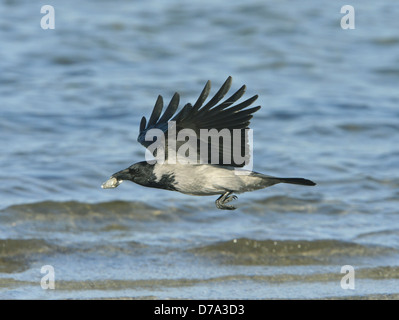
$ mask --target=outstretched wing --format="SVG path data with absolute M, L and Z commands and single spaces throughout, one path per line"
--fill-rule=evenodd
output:
M 232 78 L 228 77 L 217 93 L 204 105 L 209 95 L 212 83 L 208 81 L 194 105 L 187 104 L 176 114 L 179 102 L 179 94 L 175 93 L 162 116 L 163 100 L 161 96 L 158 97 L 148 123 L 144 116 L 141 121 L 138 141 L 147 148 L 155 142 L 156 138 L 145 140 L 151 129 L 158 129 L 158 134 L 164 133 L 164 140 L 158 140 L 159 146 L 163 145 L 167 160 L 171 161 L 172 154 L 188 159 L 196 163 L 208 163 L 241 167 L 249 162 L 249 124 L 254 112 L 260 109 L 260 106 L 248 108 L 259 96 L 256 95 L 238 104 L 234 105 L 243 95 L 246 89 L 245 85 L 224 101 L 220 103 L 231 87 Z M 171 137 L 178 139 L 171 141 Z

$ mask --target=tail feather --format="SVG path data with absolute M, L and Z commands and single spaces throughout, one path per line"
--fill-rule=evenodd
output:
M 276 178 L 280 181 L 278 182 L 293 184 L 303 185 L 310 186 L 314 186 L 317 184 L 312 181 L 307 179 L 301 178 Z
M 284 183 L 301 185 L 310 186 L 314 186 L 317 184 L 316 183 L 310 180 L 302 178 L 282 178 L 266 175 L 260 173 L 254 172 L 251 173 L 252 177 L 253 176 L 259 177 L 263 179 L 263 184 L 262 182 L 263 187 L 267 187 L 280 183 Z

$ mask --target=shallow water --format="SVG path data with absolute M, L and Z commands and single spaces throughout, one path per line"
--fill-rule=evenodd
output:
M 399 294 L 399 178 L 398 119 L 399 5 L 389 1 L 355 3 L 356 30 L 343 30 L 340 26 L 340 5 L 310 1 L 296 5 L 288 1 L 220 1 L 198 3 L 151 1 L 135 4 L 119 1 L 53 2 L 56 14 L 56 30 L 40 29 L 40 7 L 29 1 L 3 1 L 0 5 L 0 39 L 0 136 L 0 299 L 174 298 L 225 299 L 303 298 L 360 298 L 393 299 Z M 250 123 L 254 131 L 254 170 L 272 175 L 306 177 L 318 183 L 316 187 L 277 185 L 265 190 L 239 195 L 236 212 L 216 210 L 214 203 L 215 197 L 193 197 L 167 191 L 145 188 L 126 182 L 116 189 L 104 190 L 99 187 L 113 173 L 144 159 L 144 150 L 136 141 L 140 117 L 149 115 L 159 93 L 168 101 L 176 90 L 181 94 L 181 103 L 194 102 L 208 79 L 213 82 L 213 94 L 229 75 L 233 76 L 233 90 L 247 84 L 247 96 L 259 94 L 258 104 L 263 106 Z M 45 290 L 40 286 L 44 264 L 54 266 L 56 290 Z M 353 266 L 355 273 L 355 289 L 342 289 L 343 265 Z

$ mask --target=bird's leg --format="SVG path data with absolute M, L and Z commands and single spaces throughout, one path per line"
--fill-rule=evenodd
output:
M 233 200 L 237 199 L 237 196 L 233 195 L 230 194 L 233 192 L 226 192 L 220 196 L 215 202 L 216 206 L 219 209 L 230 210 L 234 210 L 237 208 L 231 205 L 227 205 L 225 204 Z

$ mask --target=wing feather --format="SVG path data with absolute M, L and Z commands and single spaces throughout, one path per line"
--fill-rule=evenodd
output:
M 193 112 L 195 112 L 199 110 L 199 109 L 203 104 L 209 95 L 211 87 L 211 82 L 212 81 L 208 80 L 204 88 L 196 102 L 193 107 Z
M 163 108 L 163 99 L 161 95 L 159 95 L 156 102 L 148 123 L 148 127 L 155 125 L 158 120 Z
M 226 95 L 230 88 L 232 83 L 232 78 L 233 77 L 229 76 L 222 86 L 215 95 L 206 105 L 201 108 L 202 113 L 203 112 L 208 110 L 214 106 Z
M 180 97 L 178 93 L 175 93 L 172 98 L 166 110 L 159 121 L 161 123 L 163 123 L 169 121 L 170 119 L 175 113 L 178 107 L 179 103 Z
M 220 102 L 230 90 L 232 82 L 232 77 L 228 77 L 227 79 L 213 97 L 204 105 L 209 95 L 212 83 L 208 80 L 200 95 L 194 105 L 187 103 L 178 113 L 177 111 L 180 99 L 179 93 L 175 93 L 162 116 L 163 102 L 162 96 L 158 96 L 148 124 L 145 117 L 141 118 L 140 127 L 139 142 L 147 148 L 153 141 L 145 141 L 145 136 L 149 129 L 156 128 L 161 130 L 165 133 L 166 147 L 168 144 L 167 138 L 168 126 L 171 120 L 175 122 L 175 128 L 177 133 L 183 129 L 191 129 L 195 132 L 197 141 L 196 149 L 198 162 L 205 163 L 210 163 L 211 159 L 210 153 L 207 159 L 200 159 L 201 154 L 198 146 L 205 141 L 200 140 L 200 129 L 215 129 L 219 130 L 228 129 L 232 134 L 234 129 L 241 129 L 241 154 L 248 150 L 248 138 L 246 129 L 248 129 L 254 113 L 260 109 L 260 106 L 248 108 L 259 96 L 256 95 L 242 102 L 234 105 L 244 94 L 246 90 L 246 86 L 244 85 L 223 102 Z M 219 150 L 219 165 L 224 165 L 223 156 L 232 149 L 232 145 L 226 145 L 223 140 L 223 143 L 209 144 L 209 150 Z M 228 164 L 237 167 L 242 167 L 244 163 L 237 163 L 231 158 Z M 177 148 L 183 144 L 186 142 L 179 142 Z

